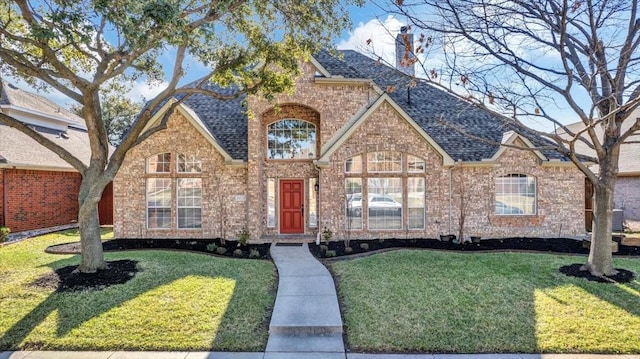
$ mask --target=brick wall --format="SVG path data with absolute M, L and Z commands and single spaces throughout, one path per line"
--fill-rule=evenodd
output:
M 625 220 L 629 220 L 640 221 L 640 176 L 634 177 L 618 177 L 615 188 L 614 197 L 615 208 L 621 208 L 624 210 L 623 215 Z
M 175 113 L 168 122 L 168 128 L 155 134 L 128 153 L 114 181 L 114 234 L 116 238 L 209 238 L 224 237 L 228 239 L 237 237 L 237 233 L 246 225 L 246 202 L 237 196 L 246 196 L 246 169 L 225 168 L 223 156 L 181 114 Z M 178 153 L 198 156 L 202 162 L 202 173 L 188 176 L 202 178 L 202 229 L 178 229 L 176 221 L 177 207 L 175 202 L 176 178 L 183 175 L 175 173 L 175 160 Z M 172 207 L 171 211 L 172 229 L 147 229 L 146 214 L 146 179 L 152 177 L 166 177 L 172 178 Z M 170 152 L 173 160 L 171 174 L 158 176 L 145 173 L 145 158 L 165 152 Z
M 81 178 L 78 173 L 70 172 L 61 172 L 3 169 L 4 189 L 6 197 L 6 212 L 5 225 L 15 232 L 61 225 L 77 222 L 78 206 L 78 194 Z
M 4 226 L 5 225 L 4 212 L 4 182 L 3 178 L 5 169 L 0 169 L 0 226 Z

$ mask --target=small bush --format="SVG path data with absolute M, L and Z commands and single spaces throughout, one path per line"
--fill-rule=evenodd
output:
M 219 247 L 216 249 L 216 253 L 220 255 L 222 255 L 226 254 L 227 250 L 225 247 Z
M 261 256 L 258 250 L 254 248 L 251 248 L 249 254 L 249 258 L 256 259 L 261 257 Z
M 361 249 L 365 251 L 368 251 L 369 249 L 369 244 L 367 243 L 361 243 L 360 246 Z
M 0 243 L 4 242 L 9 234 L 11 233 L 11 231 L 8 227 L 2 226 L 0 226 Z
M 217 246 L 215 243 L 211 243 L 206 246 L 206 250 L 210 252 L 215 252 L 218 247 Z
M 336 251 L 334 250 L 327 250 L 325 253 L 325 257 L 335 257 L 336 255 Z
M 321 253 L 326 253 L 327 249 L 328 251 L 328 246 L 326 245 L 320 245 L 320 249 Z
M 332 230 L 325 227 L 323 230 L 322 235 L 323 240 L 326 242 L 328 242 L 332 240 L 333 234 Z
M 381 239 L 378 239 L 379 244 L 380 243 L 384 243 L 384 239 L 383 238 L 379 238 Z
M 235 249 L 233 252 L 233 256 L 236 257 L 242 257 L 244 253 L 243 252 L 241 249 Z
M 245 227 L 240 231 L 238 233 L 238 240 L 239 244 L 243 246 L 247 244 L 247 243 L 250 238 L 250 233 L 246 227 Z
M 345 254 L 349 254 L 353 253 L 353 248 L 349 246 L 348 246 L 346 247 L 345 248 Z

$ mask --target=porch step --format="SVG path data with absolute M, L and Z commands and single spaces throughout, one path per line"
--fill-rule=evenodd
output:
M 259 239 L 264 243 L 310 243 L 315 241 L 316 235 L 302 234 L 300 235 L 264 235 Z

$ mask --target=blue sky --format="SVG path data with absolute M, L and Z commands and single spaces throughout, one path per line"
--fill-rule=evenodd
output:
M 395 50 L 394 39 L 400 27 L 406 23 L 402 20 L 384 13 L 380 8 L 368 2 L 364 7 L 349 6 L 352 23 L 352 28 L 344 31 L 339 39 L 335 43 L 339 49 L 352 49 L 362 52 L 369 53 L 373 52 L 378 56 L 382 56 L 388 63 L 393 63 Z M 143 98 L 150 99 L 162 90 L 163 86 L 159 84 L 154 87 L 142 81 L 135 84 L 135 85 L 128 95 L 133 98 L 139 100 Z M 197 63 L 189 63 L 185 68 L 187 74 L 180 84 L 188 83 L 203 76 L 206 70 L 203 66 Z M 57 91 L 42 94 L 62 106 L 68 107 L 72 104 L 70 100 Z M 167 67 L 172 67 L 174 53 L 169 51 L 161 55 L 160 61 Z M 563 117 L 566 123 L 574 122 L 578 119 L 565 111 L 558 109 L 553 111 Z M 549 123 L 530 123 L 529 125 L 538 129 L 548 130 Z M 25 83 L 15 83 L 20 87 L 33 92 Z M 437 56 L 428 60 L 436 64 L 438 60 Z M 371 39 L 373 43 L 367 47 L 366 43 L 367 39 Z M 15 82 L 14 78 L 8 81 Z

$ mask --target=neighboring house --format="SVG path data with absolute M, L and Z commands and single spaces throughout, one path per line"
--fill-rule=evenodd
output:
M 620 147 L 619 167 L 619 171 L 614 192 L 614 208 L 622 210 L 622 220 L 640 222 L 640 131 L 629 137 Z M 596 157 L 595 151 L 581 141 L 576 141 L 576 152 L 593 157 Z M 623 132 L 628 130 L 640 115 L 640 110 L 637 110 L 634 115 L 630 116 L 623 122 L 622 129 Z M 585 127 L 582 121 L 566 126 L 572 132 L 577 133 Z M 591 226 L 589 212 L 592 207 L 591 198 L 588 198 L 585 202 L 587 210 L 587 228 Z M 602 138 L 603 130 L 602 126 L 596 126 L 595 131 L 599 138 Z M 587 183 L 586 188 L 587 194 L 592 193 L 591 184 Z M 591 142 L 586 133 L 581 136 Z M 593 165 L 592 169 L 597 173 L 598 167 Z M 614 230 L 620 230 L 620 228 L 614 228 Z
M 422 82 L 409 87 L 411 80 L 400 72 L 354 51 L 339 51 L 339 58 L 323 51 L 301 65 L 303 73 L 296 81 L 293 93 L 279 96 L 274 102 L 251 96 L 223 102 L 203 95 L 195 95 L 185 100 L 171 115 L 166 129 L 153 135 L 129 152 L 114 182 L 114 230 L 116 238 L 236 238 L 246 227 L 252 240 L 271 241 L 282 237 L 308 239 L 327 229 L 333 231 L 333 238 L 436 238 L 442 234 L 456 234 L 462 221 L 466 236 L 500 237 L 523 236 L 541 237 L 570 236 L 584 232 L 583 217 L 584 177 L 574 165 L 556 153 L 515 149 L 507 145 L 531 146 L 541 140 L 516 134 L 499 115 L 476 108 L 466 101 Z M 155 116 L 155 124 L 168 108 L 167 104 Z
M 19 131 L 0 123 L 0 226 L 7 226 L 14 232 L 18 232 L 77 223 L 78 209 L 78 195 L 81 177 L 77 171 L 57 155 Z M 0 112 L 18 119 L 87 163 L 91 155 L 86 126 L 83 119 L 43 97 L 19 89 L 3 80 L 0 95 Z M 109 194 L 110 188 L 105 191 L 101 205 L 101 222 L 108 224 L 112 223 L 112 198 Z

